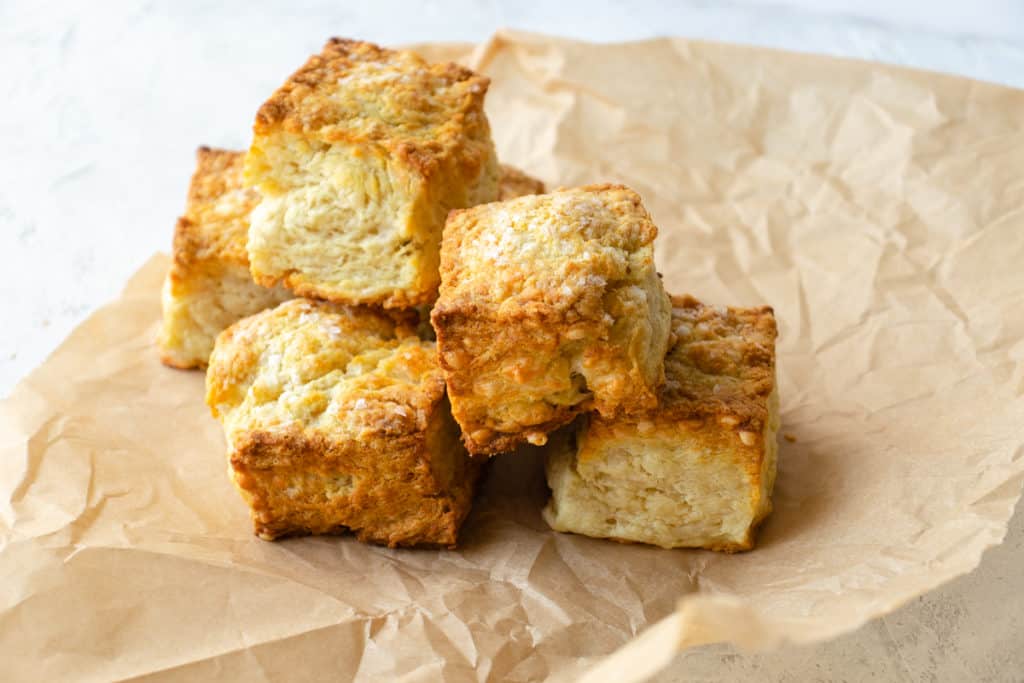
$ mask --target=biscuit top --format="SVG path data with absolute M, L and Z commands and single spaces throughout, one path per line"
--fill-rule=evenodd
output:
M 280 87 L 258 111 L 253 131 L 258 135 L 265 134 L 280 126 L 291 133 L 317 137 L 328 142 L 379 141 L 385 143 L 406 141 L 428 149 L 441 147 L 461 130 L 486 122 L 483 113 L 483 102 L 490 80 L 464 67 L 449 63 L 430 64 L 411 51 L 385 49 L 370 43 L 332 37 L 319 54 L 312 57 Z
M 263 431 L 315 429 L 348 440 L 366 438 L 373 434 L 401 435 L 423 431 L 433 409 L 444 395 L 444 385 L 433 342 L 420 341 L 409 321 L 365 308 L 351 308 L 324 302 L 296 299 L 237 322 L 219 336 L 208 367 L 206 400 L 215 417 L 222 419 L 227 434 L 254 429 Z
M 444 231 L 441 261 L 441 307 L 473 305 L 497 308 L 498 312 L 522 310 L 532 304 L 557 310 L 579 305 L 583 300 L 599 310 L 601 295 L 608 286 L 639 283 L 653 265 L 652 243 L 658 231 L 636 193 L 622 185 L 593 185 L 540 195 L 532 195 L 451 212 Z
M 179 219 L 174 238 L 174 259 L 180 265 L 211 259 L 247 266 L 246 242 L 250 212 L 260 199 L 255 191 L 242 187 L 242 174 L 244 153 L 201 147 L 196 151 L 197 166 L 190 183 L 185 215 Z
M 705 305 L 690 296 L 673 296 L 672 330 L 675 340 L 665 359 L 666 383 L 660 393 L 658 415 L 674 420 L 717 418 L 725 425 L 758 432 L 768 418 L 768 399 L 775 386 L 775 342 L 778 331 L 771 307 L 739 308 Z

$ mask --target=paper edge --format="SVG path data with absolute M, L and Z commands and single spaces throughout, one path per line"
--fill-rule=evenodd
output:
M 481 62 L 478 58 L 491 53 L 491 44 L 498 45 L 502 42 L 515 42 L 542 45 L 556 43 L 565 45 L 604 46 L 633 46 L 654 44 L 707 46 L 716 49 L 734 49 L 763 51 L 779 57 L 804 60 L 811 58 L 860 68 L 869 67 L 882 67 L 888 72 L 898 72 L 905 75 L 980 85 L 1024 94 L 1024 89 L 994 81 L 989 81 L 970 76 L 895 63 L 863 58 L 828 54 L 747 43 L 711 40 L 680 35 L 661 35 L 622 41 L 591 41 L 535 31 L 529 31 L 506 26 L 500 27 L 487 39 L 478 44 L 472 52 L 472 58 L 467 60 L 467 66 L 476 70 Z

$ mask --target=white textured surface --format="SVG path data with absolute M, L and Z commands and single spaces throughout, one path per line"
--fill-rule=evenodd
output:
M 6 321 L 0 339 L 0 396 L 41 360 L 95 307 L 114 296 L 126 279 L 153 251 L 168 249 L 173 220 L 180 211 L 197 144 L 242 148 L 246 144 L 251 116 L 264 96 L 329 35 L 348 35 L 390 44 L 444 40 L 481 41 L 501 25 L 601 41 L 677 35 L 870 59 L 956 73 L 1024 88 L 1024 4 L 1004 1 L 960 4 L 790 0 L 725 3 L 592 1 L 532 4 L 512 1 L 259 3 L 221 2 L 216 8 L 200 2 L 150 3 L 0 2 L 0 248 L 8 266 L 0 272 L 0 293 L 6 303 Z M 1024 517 L 1019 510 L 1005 544 L 987 554 L 980 569 L 849 636 L 812 648 L 793 648 L 757 656 L 740 655 L 725 647 L 705 648 L 681 656 L 662 680 L 987 680 L 1024 681 Z

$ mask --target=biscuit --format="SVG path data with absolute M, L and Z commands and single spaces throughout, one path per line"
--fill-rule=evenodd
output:
M 775 478 L 779 420 L 775 370 L 776 326 L 772 308 L 730 308 L 706 306 L 690 297 L 673 297 L 673 327 L 675 340 L 666 360 L 666 383 L 660 393 L 660 406 L 642 415 L 607 419 L 597 415 L 584 417 L 552 439 L 545 467 L 552 495 L 543 515 L 552 529 L 597 537 L 646 543 L 668 548 L 691 547 L 733 552 L 753 548 L 755 527 L 771 510 L 770 498 Z
M 523 441 L 542 445 L 546 434 L 591 408 L 608 417 L 630 410 L 655 407 L 669 338 L 670 304 L 654 265 L 652 244 L 657 232 L 637 193 L 618 185 L 596 185 L 504 201 L 452 212 L 446 225 L 442 250 L 440 297 L 431 314 L 453 410 L 469 452 L 489 454 L 510 450 Z
M 185 215 L 178 219 L 174 235 L 172 261 L 162 292 L 163 319 L 158 341 L 162 362 L 180 368 L 205 367 L 217 335 L 235 321 L 281 302 L 290 297 L 290 293 L 279 287 L 269 289 L 256 284 L 251 277 L 245 247 L 249 211 L 259 201 L 256 193 L 242 187 L 242 153 L 201 147 L 197 152 L 197 166 L 191 181 Z
M 296 298 L 234 324 L 219 336 L 207 372 L 207 405 L 224 426 L 232 479 L 250 507 L 256 535 L 268 540 L 287 535 L 354 532 L 360 540 L 394 546 L 455 546 L 459 527 L 468 513 L 480 466 L 465 454 L 449 408 L 433 342 L 421 341 L 415 334 L 415 317 Z
M 412 52 L 388 50 L 363 42 L 331 38 L 319 55 L 312 56 L 258 111 L 245 170 L 246 183 L 257 188 L 263 197 L 252 213 L 248 245 L 251 271 L 256 281 L 268 286 L 280 283 L 297 294 L 350 304 L 371 304 L 403 309 L 431 302 L 436 298 L 440 238 L 448 211 L 497 199 L 500 173 L 483 104 L 490 80 L 456 64 L 429 64 Z

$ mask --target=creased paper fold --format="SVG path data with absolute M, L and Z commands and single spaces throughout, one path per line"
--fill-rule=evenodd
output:
M 594 45 L 502 32 L 466 58 L 493 78 L 487 105 L 501 156 L 556 185 L 619 180 L 640 191 L 660 228 L 657 259 L 669 290 L 724 304 L 772 304 L 780 321 L 779 372 L 784 424 L 775 505 L 754 552 L 732 556 L 631 546 L 551 533 L 538 516 L 546 493 L 537 450 L 500 457 L 456 551 L 401 551 L 362 546 L 349 537 L 263 542 L 252 537 L 246 511 L 226 478 L 222 436 L 202 404 L 202 376 L 161 367 L 153 348 L 165 256 L 150 260 L 116 301 L 92 316 L 0 406 L 0 654 L 6 680 L 110 679 L 149 675 L 156 679 L 519 681 L 546 679 L 633 682 L 657 671 L 680 648 L 727 639 L 747 648 L 819 640 L 847 631 L 976 566 L 984 549 L 1001 541 L 1024 479 L 1024 187 L 1024 93 L 991 85 L 873 64 L 669 39 L 619 45 Z M 427 54 L 469 54 L 460 47 L 434 46 Z

